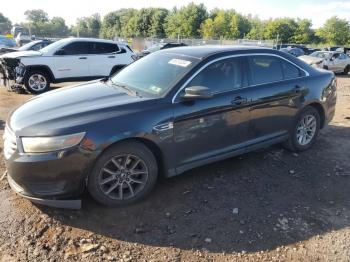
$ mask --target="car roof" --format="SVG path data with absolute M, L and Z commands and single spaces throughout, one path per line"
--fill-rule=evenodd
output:
M 242 52 L 246 53 L 246 51 L 256 52 L 277 53 L 279 54 L 280 52 L 273 49 L 253 46 L 212 46 L 209 45 L 205 46 L 188 46 L 180 47 L 169 49 L 164 49 L 157 52 L 160 52 L 177 54 L 194 57 L 199 59 L 203 59 L 212 55 L 224 53 L 234 52 L 238 53 Z
M 60 40 L 63 42 L 78 42 L 76 41 L 83 42 L 96 42 L 107 43 L 120 44 L 124 44 L 125 46 L 125 43 L 115 41 L 111 40 L 102 39 L 96 38 L 81 38 L 69 37 L 71 38 L 65 38 Z

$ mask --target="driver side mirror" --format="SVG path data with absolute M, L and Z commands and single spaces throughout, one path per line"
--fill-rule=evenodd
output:
M 189 87 L 185 88 L 185 93 L 181 98 L 186 100 L 201 99 L 207 99 L 212 97 L 213 95 L 208 87 L 200 86 L 191 86 L 193 87 Z
M 64 49 L 60 49 L 54 54 L 57 55 L 65 55 L 66 53 Z

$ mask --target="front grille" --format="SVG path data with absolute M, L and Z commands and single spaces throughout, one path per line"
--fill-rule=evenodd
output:
M 14 134 L 6 125 L 3 137 L 4 141 L 4 153 L 5 159 L 9 159 L 14 153 L 17 149 L 17 143 L 15 134 Z

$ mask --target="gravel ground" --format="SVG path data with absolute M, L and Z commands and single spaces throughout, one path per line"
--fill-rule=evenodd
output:
M 0 261 L 82 261 L 266 261 L 350 261 L 350 200 L 349 196 L 350 176 L 350 76 L 338 77 L 338 101 L 336 115 L 332 123 L 320 133 L 317 143 L 309 151 L 299 154 L 288 152 L 279 146 L 275 146 L 195 169 L 175 178 L 160 180 L 152 194 L 144 201 L 131 206 L 119 208 L 108 208 L 97 205 L 88 195 L 83 196 L 83 209 L 76 211 L 61 210 L 35 205 L 19 197 L 10 190 L 5 179 L 0 182 Z M 6 92 L 5 88 L 0 88 L 0 134 L 2 138 L 5 121 L 10 111 L 32 96 Z M 2 152 L 0 158 L 0 175 L 6 170 Z

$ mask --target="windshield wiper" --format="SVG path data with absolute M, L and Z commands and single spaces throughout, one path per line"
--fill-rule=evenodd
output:
M 120 84 L 121 83 L 116 83 L 112 81 L 109 81 L 113 84 L 112 85 L 116 86 L 125 90 L 129 93 L 135 96 L 141 97 L 137 91 L 131 88 L 126 85 Z

